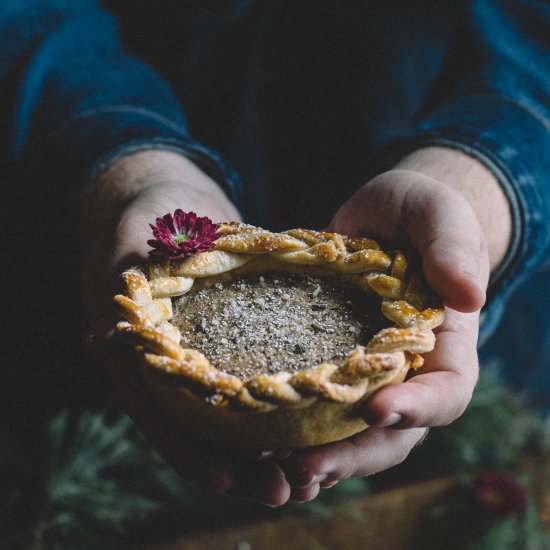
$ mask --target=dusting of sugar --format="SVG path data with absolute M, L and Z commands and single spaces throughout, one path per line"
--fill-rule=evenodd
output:
M 183 332 L 182 346 L 199 350 L 220 370 L 247 379 L 258 374 L 271 374 L 282 371 L 295 372 L 327 361 L 338 363 L 357 345 L 365 345 L 377 331 L 390 325 L 380 312 L 379 302 L 355 289 L 343 286 L 330 279 L 315 277 L 296 278 L 288 276 L 267 275 L 263 276 L 242 276 L 233 280 L 220 282 L 178 298 L 174 301 L 175 314 L 172 322 Z

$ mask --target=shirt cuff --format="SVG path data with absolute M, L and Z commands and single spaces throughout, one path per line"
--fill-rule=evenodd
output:
M 159 149 L 177 152 L 187 157 L 218 183 L 241 212 L 242 185 L 235 171 L 219 154 L 199 143 L 189 136 L 187 129 L 156 113 L 146 109 L 127 106 L 110 106 L 85 112 L 61 130 L 51 142 L 48 151 L 49 158 L 56 159 L 54 172 L 59 176 L 75 183 L 75 190 L 80 193 L 83 188 L 96 178 L 99 173 L 124 156 L 144 150 Z

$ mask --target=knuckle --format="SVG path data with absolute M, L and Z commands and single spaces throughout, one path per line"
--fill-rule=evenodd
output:
M 408 446 L 405 448 L 401 447 L 397 447 L 394 454 L 392 462 L 391 461 L 390 467 L 396 466 L 404 462 L 407 458 L 412 450 L 413 446 Z
M 335 469 L 334 462 L 335 464 L 334 455 L 336 454 L 328 449 L 321 450 L 318 449 L 310 451 L 302 451 L 299 456 L 295 455 L 287 461 L 284 467 L 285 473 L 295 488 L 303 488 L 312 486 L 318 483 L 319 476 L 323 476 L 329 472 L 331 472 Z M 340 461 L 340 454 L 338 458 Z
M 351 440 L 348 440 L 342 443 L 345 445 L 345 460 L 340 461 L 340 468 L 338 472 L 336 472 L 338 479 L 345 479 L 354 476 L 361 466 L 362 454 L 358 446 Z
M 407 413 L 399 423 L 399 427 L 402 428 L 408 429 L 422 425 L 422 423 L 425 423 L 425 419 L 421 412 L 417 410 L 412 410 L 407 412 Z
M 425 437 L 427 432 L 427 428 L 416 428 L 400 432 L 401 437 L 397 438 L 394 445 L 393 461 L 392 466 L 395 466 L 404 462 L 414 448 L 422 442 Z

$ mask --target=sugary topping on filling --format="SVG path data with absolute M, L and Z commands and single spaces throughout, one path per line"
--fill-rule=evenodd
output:
M 219 369 L 246 379 L 258 374 L 275 373 L 283 370 L 293 372 L 325 362 L 339 363 L 357 344 L 365 345 L 377 331 L 390 324 L 380 313 L 379 300 L 329 279 L 313 277 L 297 278 L 286 276 L 267 275 L 241 277 L 228 282 L 218 282 L 209 287 L 181 297 L 175 301 L 173 322 L 182 332 L 182 346 L 199 350 Z

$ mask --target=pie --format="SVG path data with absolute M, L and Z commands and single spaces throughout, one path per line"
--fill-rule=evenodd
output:
M 218 442 L 258 449 L 283 449 L 304 447 L 342 439 L 368 427 L 358 412 L 358 405 L 384 385 L 402 382 L 410 369 L 417 369 L 423 364 L 423 354 L 432 350 L 435 342 L 434 328 L 443 323 L 444 311 L 427 286 L 415 259 L 399 251 L 385 251 L 372 239 L 301 229 L 277 233 L 242 223 L 230 222 L 218 224 L 218 237 L 210 250 L 182 259 L 150 259 L 147 265 L 126 270 L 122 275 L 124 292 L 114 297 L 115 308 L 123 320 L 117 324 L 116 333 L 134 347 L 144 377 L 157 400 L 184 429 Z

